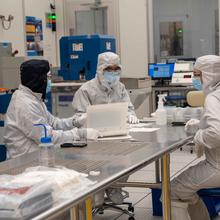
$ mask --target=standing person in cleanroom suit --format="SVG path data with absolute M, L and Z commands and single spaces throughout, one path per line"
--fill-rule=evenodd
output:
M 42 129 L 34 127 L 34 124 L 46 124 L 48 128 L 54 144 L 59 144 L 87 138 L 88 139 L 97 139 L 99 132 L 93 129 L 80 129 L 74 128 L 74 117 L 71 118 L 61 119 L 55 117 L 48 112 L 44 101 L 48 84 L 47 75 L 50 69 L 48 61 L 44 60 L 30 60 L 23 63 L 20 68 L 21 80 L 21 84 L 18 89 L 13 95 L 6 114 L 4 142 L 5 142 L 7 149 L 8 157 L 13 158 L 38 149 L 39 140 L 44 134 Z
M 104 104 L 122 102 L 128 102 L 128 123 L 137 123 L 139 122 L 134 111 L 134 108 L 131 102 L 128 94 L 124 85 L 120 81 L 121 70 L 120 59 L 118 55 L 114 53 L 110 52 L 104 52 L 106 53 L 99 54 L 97 68 L 96 77 L 83 85 L 79 89 L 74 95 L 73 104 L 74 113 L 75 113 L 79 116 L 75 123 L 76 125 L 78 121 L 78 126 L 82 126 L 86 119 L 86 109 L 88 105 Z
M 205 97 L 205 102 L 203 115 L 200 121 L 192 119 L 187 123 L 185 128 L 186 132 L 194 132 L 195 134 L 194 141 L 195 145 L 194 149 L 198 157 L 201 157 L 205 153 L 205 159 L 194 166 L 191 167 L 182 173 L 171 182 L 171 192 L 172 220 L 210 220 L 209 215 L 206 207 L 203 202 L 199 197 L 196 192 L 203 188 L 211 188 L 220 187 L 220 56 L 209 55 L 198 58 L 194 67 L 194 82 L 197 88 L 199 84 L 201 84 Z

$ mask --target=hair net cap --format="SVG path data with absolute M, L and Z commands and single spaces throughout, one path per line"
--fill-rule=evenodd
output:
M 33 75 L 37 75 L 39 76 L 44 75 L 48 73 L 50 69 L 49 62 L 46 60 L 37 60 L 33 59 L 31 60 L 25 61 L 25 62 L 21 64 L 20 69 L 21 75 L 25 75 L 28 74 Z
M 37 93 L 42 93 L 42 99 L 44 100 L 46 95 L 47 79 L 47 73 L 48 73 L 50 69 L 49 62 L 45 60 L 34 60 L 34 59 L 25 62 L 21 64 L 20 70 L 21 76 L 21 81 L 22 85 L 26 86 L 34 92 Z
M 208 55 L 200 57 L 196 60 L 194 67 L 202 72 L 203 85 L 203 89 L 206 95 L 219 83 L 220 83 L 220 56 L 212 55 Z
M 120 67 L 121 69 L 120 59 L 118 55 L 112 52 L 105 52 L 100 54 L 99 53 L 98 59 L 97 70 L 97 74 L 103 74 L 103 70 L 109 66 L 114 65 L 116 65 Z

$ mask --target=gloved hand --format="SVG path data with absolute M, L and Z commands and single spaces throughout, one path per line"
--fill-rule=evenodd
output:
M 186 123 L 185 128 L 185 132 L 189 134 L 195 134 L 199 129 L 199 125 L 200 121 L 197 119 L 191 119 Z
M 78 114 L 75 118 L 74 116 L 72 123 L 74 124 L 72 125 L 79 128 L 82 127 L 86 127 L 87 114 L 85 113 L 81 114 Z
M 128 123 L 131 124 L 138 124 L 139 123 L 139 119 L 134 115 L 129 115 L 128 118 Z
M 99 131 L 92 128 L 86 128 L 88 129 L 83 128 L 78 130 L 80 138 L 81 139 L 93 140 L 97 140 L 99 136 L 100 138 L 101 136 L 101 135 Z
M 196 142 L 193 148 L 193 149 L 197 156 L 197 158 L 201 158 L 199 157 L 203 156 L 204 152 L 204 146 L 198 145 Z

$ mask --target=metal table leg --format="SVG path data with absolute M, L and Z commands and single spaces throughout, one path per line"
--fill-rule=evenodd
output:
M 78 204 L 78 220 L 86 220 L 86 207 L 85 202 L 81 202 L 83 203 Z
M 162 194 L 163 202 L 162 200 L 163 208 L 163 220 L 171 220 L 171 209 L 170 192 L 170 161 L 169 154 L 165 154 L 162 158 L 161 166 L 162 170 Z
M 160 161 L 158 160 L 156 161 L 155 162 L 155 176 L 156 180 L 155 178 L 156 183 L 160 183 L 161 182 L 160 173 Z
M 156 110 L 156 93 L 155 95 L 156 92 L 154 88 L 152 88 L 152 112 L 155 112 Z
M 86 202 L 86 220 L 92 220 L 92 200 L 93 199 L 90 198 L 86 199 L 85 204 Z
M 74 206 L 71 210 L 70 208 L 70 220 L 79 220 L 78 206 L 77 206 L 75 208 Z

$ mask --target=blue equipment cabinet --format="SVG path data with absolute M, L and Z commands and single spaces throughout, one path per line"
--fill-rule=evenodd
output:
M 58 75 L 63 77 L 64 80 L 80 80 L 84 79 L 89 80 L 95 77 L 96 71 L 98 54 L 109 51 L 114 52 L 116 51 L 115 40 L 114 38 L 106 35 L 83 35 L 81 36 L 65 36 L 60 39 L 60 58 L 61 68 L 58 72 Z
M 7 111 L 7 109 L 9 105 L 12 95 L 13 94 L 9 94 L 5 93 L 7 94 L 0 94 L 0 114 L 5 114 Z M 2 144 L 0 139 L 0 141 L 0 162 L 6 160 L 7 154 L 5 145 L 3 143 Z M 0 131 L 0 135 L 3 135 L 3 130 L 2 130 L 4 126 L 4 121 L 1 121 L 0 119 Z M 2 137 L 1 138 L 2 140 Z

